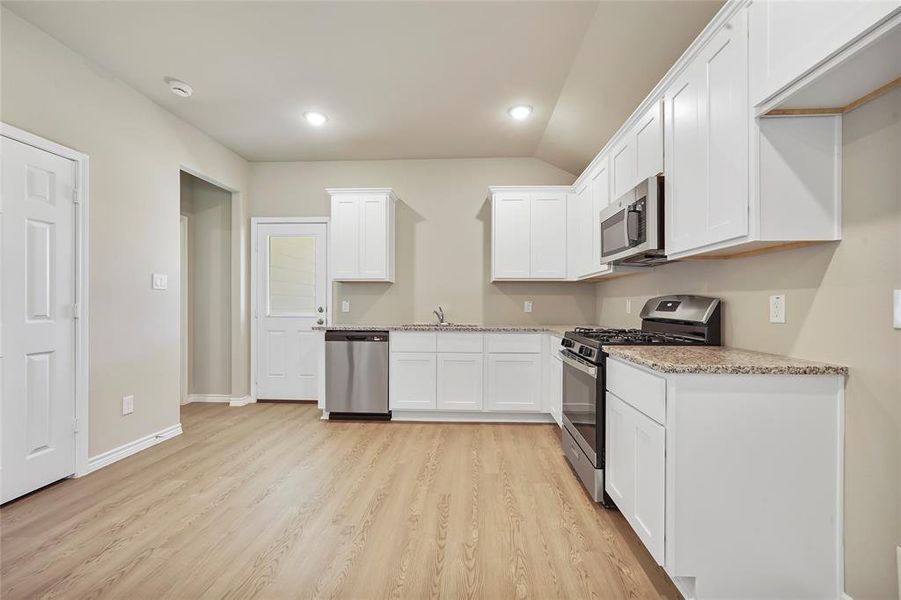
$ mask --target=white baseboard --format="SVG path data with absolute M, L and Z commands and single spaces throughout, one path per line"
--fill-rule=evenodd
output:
M 246 395 L 241 397 L 230 397 L 229 405 L 233 407 L 238 407 L 247 405 L 256 402 L 250 395 Z
M 152 434 L 148 435 L 93 457 L 89 458 L 87 470 L 85 475 L 123 459 L 181 434 L 183 426 L 179 423 Z
M 188 404 L 197 402 L 208 403 L 229 403 L 233 400 L 232 396 L 225 394 L 189 394 L 184 404 Z
M 392 410 L 391 421 L 430 422 L 457 422 L 488 423 L 555 423 L 553 417 L 548 413 L 474 412 L 450 411 L 404 411 Z
M 843 592 L 842 595 L 842 600 L 853 600 L 853 598 L 845 592 Z

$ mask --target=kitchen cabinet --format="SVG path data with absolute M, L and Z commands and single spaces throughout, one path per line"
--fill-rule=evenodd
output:
M 894 0 L 849 1 L 815 0 L 789 2 L 777 0 L 755 0 L 748 6 L 750 51 L 750 96 L 752 105 L 758 105 L 775 95 L 886 18 L 901 7 L 901 2 Z M 855 97 L 860 97 L 891 79 L 874 82 Z M 809 35 L 799 35 L 799 32 L 816 32 Z
M 840 598 L 842 593 L 842 448 L 844 376 L 829 373 L 788 375 L 778 370 L 771 373 L 662 373 L 612 355 L 607 361 L 605 489 L 638 537 L 684 595 L 698 600 L 734 597 L 773 598 Z
M 395 247 L 395 197 L 389 188 L 371 188 L 337 189 L 333 188 L 327 190 L 331 196 L 331 220 L 330 225 L 331 243 L 332 279 L 336 281 L 394 281 Z
M 565 280 L 567 276 L 567 237 L 566 194 L 568 187 L 555 186 L 536 188 L 507 188 L 492 187 L 492 233 L 491 237 L 492 281 L 505 280 Z
M 666 117 L 665 155 L 666 159 L 666 250 L 668 256 L 748 235 L 748 208 L 749 204 L 748 163 L 749 108 L 747 102 L 747 63 L 746 14 L 742 11 L 734 16 L 733 21 L 719 30 L 678 78 L 674 80 L 665 93 Z
M 562 408 L 563 392 L 562 388 L 563 374 L 563 364 L 559 354 L 560 343 L 561 339 L 552 335 L 548 337 L 547 357 L 545 361 L 545 387 L 546 409 L 554 419 L 558 426 L 562 426 Z
M 588 181 L 584 181 L 574 189 L 568 197 L 567 215 L 568 251 L 568 261 L 567 268 L 569 278 L 574 280 L 583 276 L 591 271 L 592 234 L 591 217 L 592 207 L 591 188 Z
M 389 406 L 392 411 L 401 409 L 414 410 L 428 410 L 437 408 L 437 364 L 436 353 L 415 353 L 391 352 L 389 362 Z
M 632 189 L 642 180 L 653 176 L 663 171 L 663 118 L 662 105 L 659 101 L 652 104 L 630 129 L 626 131 L 614 145 L 611 152 L 611 194 L 608 202 L 617 200 Z
M 587 272 L 592 273 L 598 271 L 607 266 L 601 264 L 600 259 L 601 248 L 600 243 L 600 213 L 610 204 L 611 188 L 609 158 L 605 156 L 598 161 L 597 165 L 589 175 L 588 181 L 591 191 L 591 215 L 590 219 L 591 251 L 588 260 L 588 268 Z
M 486 359 L 487 378 L 486 395 L 486 408 L 493 411 L 516 412 L 541 412 L 541 354 L 499 353 L 488 355 Z
M 437 381 L 437 406 L 438 410 L 457 411 L 481 411 L 483 394 L 483 369 L 484 359 L 482 353 L 440 353 L 437 357 L 438 376 Z
M 662 565 L 664 561 L 665 465 L 665 434 L 664 427 L 613 394 L 607 393 L 607 440 L 605 489 L 657 563 Z

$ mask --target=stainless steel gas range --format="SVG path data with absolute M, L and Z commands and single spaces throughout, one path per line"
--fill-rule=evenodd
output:
M 613 504 L 604 492 L 606 383 L 605 379 L 606 345 L 721 345 L 721 305 L 719 299 L 690 295 L 671 295 L 649 299 L 641 311 L 642 329 L 577 328 L 564 334 L 559 355 L 563 358 L 563 425 L 561 440 L 566 457 L 594 500 L 608 506 Z

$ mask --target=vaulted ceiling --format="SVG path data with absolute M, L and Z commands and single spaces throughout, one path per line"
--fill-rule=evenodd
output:
M 8 8 L 250 161 L 536 156 L 576 174 L 586 165 L 720 7 L 721 0 L 585 2 L 147 2 L 3 2 Z M 172 96 L 164 79 L 168 77 L 183 79 L 196 90 L 191 99 Z M 522 123 L 508 118 L 507 107 L 521 102 L 534 106 L 533 116 Z M 313 128 L 301 118 L 306 110 L 323 111 L 330 119 L 325 127 Z

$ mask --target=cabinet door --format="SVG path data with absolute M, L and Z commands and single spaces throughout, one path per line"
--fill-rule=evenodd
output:
M 567 274 L 566 263 L 566 195 L 562 192 L 533 192 L 531 198 L 530 219 L 531 223 L 530 258 L 530 279 L 565 279 Z
M 389 371 L 389 405 L 392 410 L 428 410 L 436 408 L 436 355 L 427 353 L 401 353 L 390 354 Z
M 589 261 L 591 272 L 601 270 L 600 253 L 600 213 L 610 204 L 610 189 L 611 185 L 610 178 L 609 160 L 608 156 L 604 156 L 598 163 L 595 169 L 589 177 L 589 184 L 591 188 L 591 196 L 592 204 L 590 230 L 592 243 Z
M 628 516 L 633 511 L 634 468 L 634 448 L 632 444 L 631 417 L 628 406 L 612 393 L 607 392 L 606 399 L 605 489 L 607 493 L 613 500 L 624 516 Z
M 585 181 L 574 193 L 569 195 L 567 211 L 569 248 L 567 256 L 569 277 L 574 278 L 579 277 L 591 272 L 592 239 L 591 234 L 591 186 Z
M 388 240 L 387 235 L 387 196 L 383 194 L 367 194 L 360 197 L 360 238 L 359 277 L 365 279 L 387 279 Z
M 636 149 L 634 136 L 627 134 L 625 139 L 615 146 L 612 152 L 611 161 L 612 187 L 613 193 L 610 201 L 617 200 L 637 184 L 637 168 Z
M 439 410 L 460 411 L 482 411 L 483 383 L 483 367 L 484 359 L 482 353 L 442 353 L 437 356 L 437 406 Z
M 636 182 L 649 178 L 663 171 L 663 115 L 662 101 L 652 105 L 635 127 L 635 139 L 637 170 Z
M 487 386 L 485 403 L 488 410 L 510 412 L 541 412 L 541 354 L 488 354 L 487 359 Z
M 531 258 L 530 243 L 531 230 L 530 217 L 530 195 L 526 192 L 504 192 L 495 195 L 493 201 L 493 234 L 492 238 L 493 258 L 492 262 L 493 279 L 528 279 L 530 275 L 530 262 Z
M 331 255 L 333 279 L 358 279 L 360 252 L 360 199 L 356 196 L 342 195 L 332 197 L 331 208 Z
M 747 72 L 745 26 L 745 14 L 743 10 L 707 44 L 696 59 L 670 86 L 665 95 L 666 109 L 665 130 L 667 254 L 682 253 L 748 235 L 748 136 L 750 112 L 747 102 Z
M 657 563 L 662 565 L 664 557 L 665 471 L 665 428 L 637 410 L 632 409 L 632 419 L 631 436 L 634 449 L 634 490 L 630 523 Z
M 549 359 L 549 402 L 550 404 L 549 411 L 558 425 L 562 427 L 563 373 L 563 365 L 561 359 L 554 355 Z
M 866 31 L 901 6 L 898 0 L 841 1 L 829 0 L 786 1 L 781 0 L 756 0 L 749 5 L 750 32 L 750 96 L 753 105 L 760 104 Z

